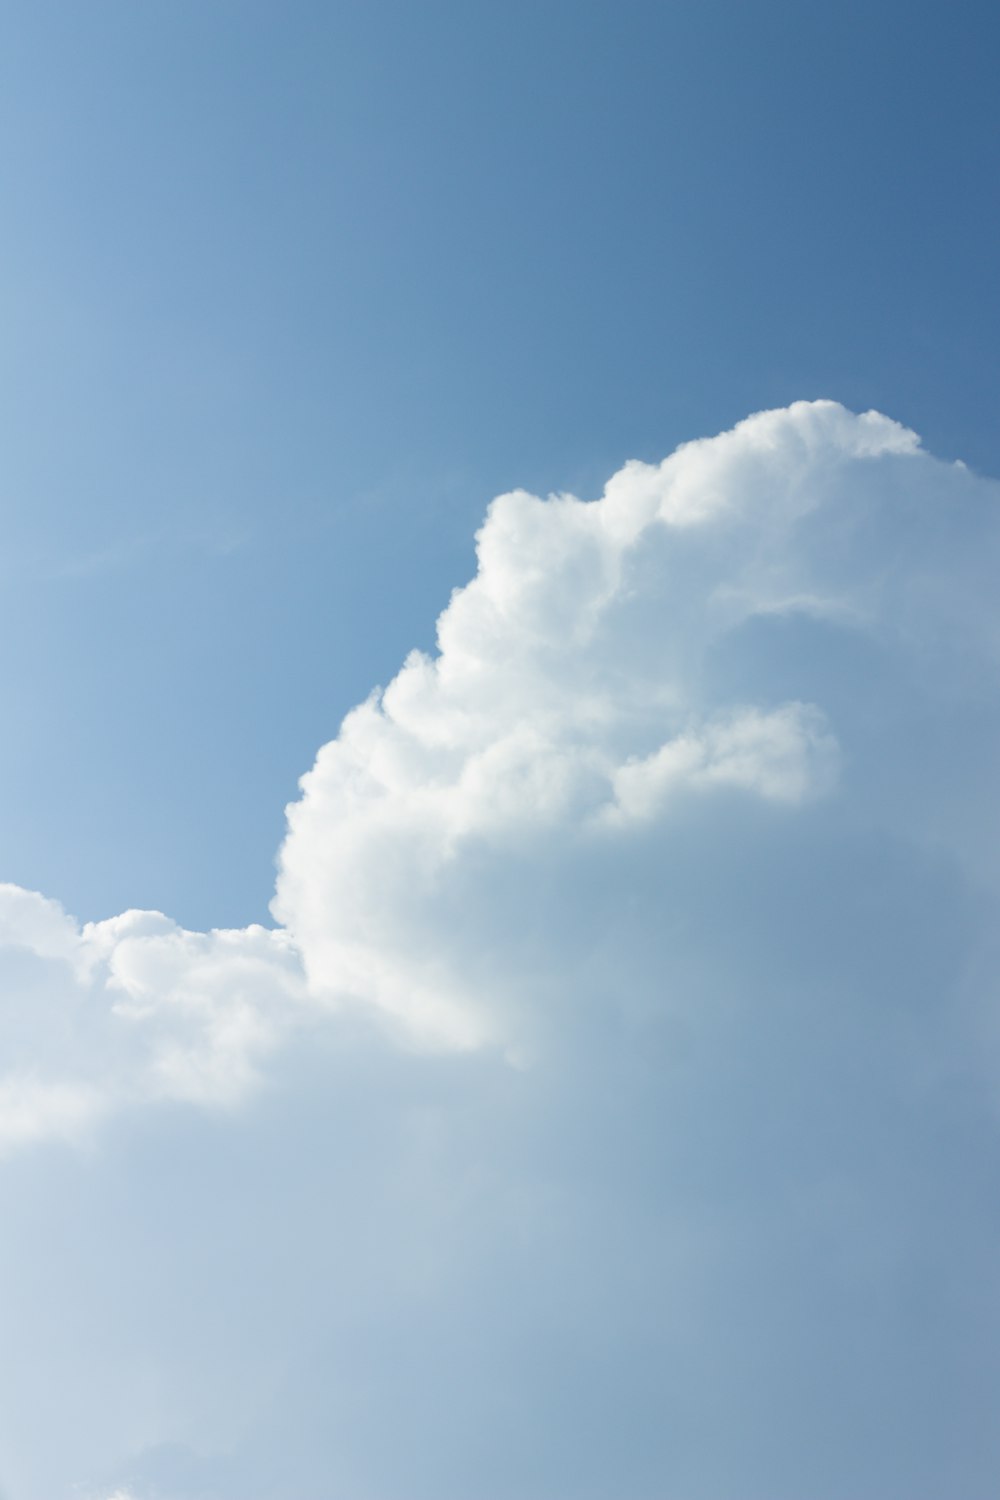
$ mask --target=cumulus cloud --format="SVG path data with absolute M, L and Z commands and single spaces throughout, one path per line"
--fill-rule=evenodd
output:
M 158 913 L 136 911 L 80 927 L 55 902 L 6 884 L 0 887 L 1 964 L 4 977 L 3 1075 L 0 1079 L 0 1152 L 44 1138 L 90 1140 L 93 1127 L 122 1106 L 177 1099 L 215 1106 L 237 1103 L 256 1081 L 258 1060 L 274 1049 L 302 1001 L 301 968 L 285 933 L 256 927 L 205 934 L 188 933 Z
M 538 1020 L 510 997 L 511 969 L 527 919 L 501 904 L 486 912 L 484 892 L 500 867 L 517 865 L 537 898 L 537 871 L 561 855 L 576 866 L 598 869 L 655 824 L 666 841 L 680 807 L 731 791 L 775 805 L 778 816 L 832 792 L 839 772 L 838 724 L 806 671 L 786 694 L 747 660 L 740 676 L 725 682 L 718 668 L 725 649 L 746 654 L 744 638 L 755 620 L 825 621 L 895 650 L 909 634 L 933 637 L 940 651 L 959 629 L 960 589 L 930 600 L 927 580 L 940 574 L 939 545 L 955 519 L 946 513 L 978 492 L 965 470 L 937 464 L 921 452 L 915 435 L 874 412 L 859 417 L 823 402 L 761 414 L 717 438 L 687 444 L 659 465 L 628 463 L 596 502 L 515 492 L 493 501 L 478 537 L 479 573 L 455 595 L 439 621 L 437 655 L 413 654 L 387 689 L 348 716 L 337 739 L 322 749 L 290 816 L 273 910 L 300 950 L 312 992 L 332 996 L 345 990 L 383 1009 L 414 1037 L 457 1047 L 495 1041 L 514 1049 Z M 896 503 L 901 513 L 888 536 L 878 538 L 879 512 Z M 506 954 L 496 973 L 483 973 L 483 947 Z M 996 552 L 995 523 L 989 515 L 977 541 Z M 521 998 L 532 981 L 519 970 L 513 986 Z
M 872 734 L 826 659 L 843 648 L 900 660 L 900 672 L 934 673 L 943 696 L 955 690 L 952 662 L 994 659 L 998 639 L 987 585 L 998 552 L 994 486 L 925 455 L 913 433 L 875 412 L 856 416 L 829 401 L 758 414 L 720 436 L 686 444 L 658 465 L 628 462 L 596 501 L 514 492 L 494 500 L 478 536 L 478 571 L 440 616 L 437 654 L 413 653 L 387 688 L 353 711 L 302 782 L 302 799 L 291 807 L 273 907 L 277 928 L 191 934 L 157 913 L 133 912 L 81 928 L 51 900 L 10 886 L 0 888 L 0 962 L 7 967 L 0 1108 L 0 1149 L 47 1137 L 76 1138 L 114 1111 L 161 1099 L 230 1106 L 258 1083 L 265 1059 L 295 1031 L 345 1011 L 377 1013 L 405 1045 L 465 1050 L 495 1045 L 513 1060 L 529 1056 L 549 1022 L 555 969 L 567 990 L 592 988 L 587 944 L 572 958 L 539 938 L 540 911 L 552 918 L 551 882 L 615 867 L 654 836 L 668 851 L 684 811 L 734 796 L 769 806 L 780 820 L 835 794 L 843 757 L 856 779 L 860 743 Z M 759 660 L 759 636 L 780 629 L 782 650 L 813 632 L 814 660 L 777 682 L 772 652 Z M 971 831 L 928 805 L 926 834 L 948 841 Z M 623 965 L 621 988 L 643 988 Z
M 270 928 L 189 933 L 158 913 L 133 912 L 81 927 L 51 899 L 0 888 L 0 1214 L 0 1278 L 35 1290 L 4 1310 L 4 1346 L 23 1355 L 0 1370 L 0 1440 L 22 1460 L 17 1500 L 90 1492 L 157 1500 L 283 1500 L 344 1494 L 355 1500 L 664 1500 L 987 1498 L 997 1469 L 996 1076 L 997 800 L 999 487 L 930 455 L 895 421 L 819 401 L 761 414 L 654 464 L 628 463 L 593 501 L 515 493 L 494 500 L 478 536 L 478 571 L 441 614 L 436 653 L 414 653 L 320 751 L 288 816 Z M 31 1415 L 56 1401 L 65 1419 L 57 1445 Z M 100 1143 L 86 1158 L 25 1148 L 45 1141 Z

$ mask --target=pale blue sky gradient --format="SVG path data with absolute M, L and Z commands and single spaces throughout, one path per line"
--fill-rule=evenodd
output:
M 759 408 L 817 395 L 886 410 L 919 430 L 933 451 L 1000 473 L 997 409 L 997 16 L 988 5 L 710 3 L 290 4 L 188 0 L 80 5 L 9 4 L 0 20 L 0 297 L 5 537 L 3 654 L 8 729 L 0 756 L 4 875 L 58 896 L 83 917 L 148 904 L 195 925 L 261 918 L 271 891 L 271 859 L 297 777 L 352 703 L 390 676 L 471 567 L 471 534 L 490 495 L 515 484 L 592 494 L 626 456 L 653 458 Z

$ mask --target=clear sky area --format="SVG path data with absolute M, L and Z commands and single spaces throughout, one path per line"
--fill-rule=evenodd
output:
M 997 18 L 991 6 L 888 4 L 456 4 L 56 3 L 8 4 L 0 21 L 0 167 L 3 185 L 2 358 L 6 729 L 0 831 L 6 877 L 54 894 L 87 919 L 135 905 L 160 907 L 193 926 L 264 919 L 274 856 L 296 780 L 347 709 L 392 675 L 410 647 L 432 645 L 434 618 L 472 568 L 471 538 L 491 495 L 516 485 L 592 496 L 626 458 L 659 459 L 678 442 L 718 431 L 752 411 L 816 396 L 883 410 L 918 430 L 933 452 L 1000 474 L 997 398 Z
M 1000 12 L 986 4 L 586 1 L 14 0 L 0 7 L 0 681 L 0 1378 L 0 1500 L 995 1500 L 1000 1469 L 1000 1027 L 996 991 L 1000 902 L 1000 485 Z

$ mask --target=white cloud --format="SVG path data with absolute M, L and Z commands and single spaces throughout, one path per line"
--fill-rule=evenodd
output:
M 659 465 L 627 463 L 596 502 L 515 492 L 494 500 L 478 537 L 478 575 L 454 596 L 438 622 L 438 654 L 413 653 L 387 688 L 353 711 L 302 782 L 302 799 L 291 807 L 274 905 L 277 929 L 187 933 L 159 914 L 134 912 L 80 929 L 52 900 L 8 886 L 0 889 L 0 963 L 7 965 L 0 1113 L 0 1146 L 74 1134 L 117 1109 L 163 1099 L 232 1105 L 258 1084 L 264 1060 L 298 1028 L 345 1008 L 381 1015 L 409 1045 L 466 1049 L 496 1044 L 514 1058 L 531 1051 L 544 1018 L 546 980 L 525 977 L 524 915 L 491 890 L 498 870 L 513 871 L 529 891 L 540 862 L 591 867 L 662 825 L 663 840 L 679 810 L 725 794 L 757 800 L 784 816 L 836 790 L 843 728 L 820 666 L 786 693 L 747 657 L 745 637 L 756 621 L 818 620 L 894 649 L 992 643 L 980 592 L 946 569 L 996 554 L 996 521 L 983 513 L 984 481 L 924 456 L 913 433 L 875 412 L 856 417 L 830 401 L 757 414 L 721 436 L 686 444 Z M 979 534 L 955 540 L 951 512 L 973 498 Z M 727 650 L 744 660 L 733 682 L 718 669 Z M 532 940 L 538 977 L 567 962 L 561 952 L 542 962 Z M 898 511 L 892 529 L 879 529 L 889 506 Z
M 0 1199 L 0 1283 L 28 1289 L 1 1307 L 0 1441 L 29 1475 L 16 1500 L 61 1500 L 84 1475 L 88 1493 L 183 1500 L 279 1500 L 321 1492 L 374 1500 L 528 1500 L 676 1495 L 751 1500 L 980 1493 L 1000 1460 L 988 1389 L 996 1344 L 995 1087 L 1000 721 L 996 579 L 1000 570 L 998 487 L 923 453 L 913 434 L 886 419 L 820 403 L 760 415 L 653 465 L 627 464 L 594 502 L 517 494 L 495 500 L 479 536 L 479 572 L 441 615 L 437 654 L 413 654 L 387 688 L 353 711 L 304 779 L 281 855 L 274 928 L 194 933 L 148 911 L 81 926 L 41 895 L 0 888 Z M 16 1153 L 42 1140 L 101 1142 L 83 1167 L 63 1152 Z
M 818 710 L 794 702 L 767 714 L 755 709 L 737 711 L 706 726 L 704 730 L 678 735 L 647 757 L 626 762 L 613 773 L 614 802 L 601 809 L 611 823 L 653 819 L 673 798 L 695 789 L 728 786 L 748 790 L 769 801 L 794 805 L 831 789 L 837 774 L 838 748 Z
M 53 901 L 15 887 L 0 887 L 0 975 L 3 981 L 2 1052 L 5 1069 L 0 1081 L 0 1152 L 41 1139 L 90 1139 L 91 1128 L 116 1109 L 155 1101 L 184 1100 L 219 1106 L 237 1103 L 258 1080 L 257 1062 L 274 1049 L 302 1002 L 302 972 L 285 934 L 257 927 L 204 934 L 188 933 L 158 913 L 136 912 L 80 927 Z

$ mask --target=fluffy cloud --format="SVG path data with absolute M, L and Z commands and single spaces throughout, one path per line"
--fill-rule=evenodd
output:
M 438 654 L 413 653 L 390 685 L 352 712 L 304 778 L 281 855 L 272 929 L 189 934 L 159 914 L 134 912 L 80 929 L 54 902 L 10 886 L 0 889 L 0 959 L 9 971 L 0 1086 L 0 1148 L 49 1136 L 75 1138 L 115 1109 L 163 1099 L 232 1105 L 258 1082 L 262 1061 L 293 1032 L 337 1012 L 373 1010 L 406 1045 L 465 1049 L 497 1045 L 512 1059 L 530 1056 L 551 1020 L 556 971 L 564 991 L 592 989 L 592 944 L 600 944 L 600 918 L 570 955 L 539 931 L 561 899 L 571 908 L 582 871 L 593 888 L 611 868 L 619 885 L 629 849 L 648 852 L 652 835 L 671 858 L 672 825 L 695 807 L 737 797 L 772 806 L 779 821 L 834 792 L 845 752 L 856 800 L 867 794 L 858 755 L 873 726 L 856 722 L 860 693 L 848 698 L 837 654 L 896 664 L 893 692 L 910 691 L 909 712 L 921 711 L 907 674 L 930 672 L 944 698 L 998 647 L 990 587 L 998 547 L 994 488 L 963 469 L 928 458 L 914 434 L 875 412 L 856 417 L 830 401 L 759 414 L 718 437 L 686 444 L 659 465 L 627 463 L 596 502 L 515 492 L 494 500 L 478 536 L 478 575 L 454 596 L 438 622 Z M 905 834 L 961 842 L 968 860 L 985 853 L 966 817 L 929 785 L 920 827 L 907 804 Z M 791 649 L 814 653 L 778 683 L 774 663 Z M 616 986 L 633 998 L 646 982 L 624 962 Z
M 514 493 L 494 500 L 478 537 L 479 571 L 440 616 L 436 654 L 413 653 L 388 687 L 354 710 L 303 780 L 281 853 L 272 927 L 194 934 L 151 912 L 80 927 L 51 900 L 7 886 L 0 891 L 0 1146 L 0 1278 L 35 1292 L 4 1311 L 3 1345 L 21 1353 L 0 1376 L 0 1447 L 23 1455 L 15 1500 L 116 1493 L 142 1500 L 560 1500 L 731 1500 L 987 1498 L 995 1489 L 1000 1287 L 996 1269 L 998 803 L 998 486 L 929 456 L 898 423 L 822 401 L 759 415 L 652 465 L 628 463 L 595 501 Z M 53 1400 L 66 1418 L 58 1446 L 31 1424 Z M 101 1143 L 87 1156 L 16 1149 L 46 1140 Z
M 285 933 L 257 928 L 201 934 L 186 932 L 158 913 L 136 912 L 80 927 L 55 902 L 6 884 L 0 887 L 0 903 L 5 1001 L 3 1036 L 4 1077 L 0 1078 L 0 1152 L 46 1138 L 89 1141 L 93 1127 L 118 1108 L 156 1101 L 181 1100 L 221 1106 L 237 1103 L 257 1080 L 257 1061 L 275 1048 L 303 1000 L 301 968 Z

